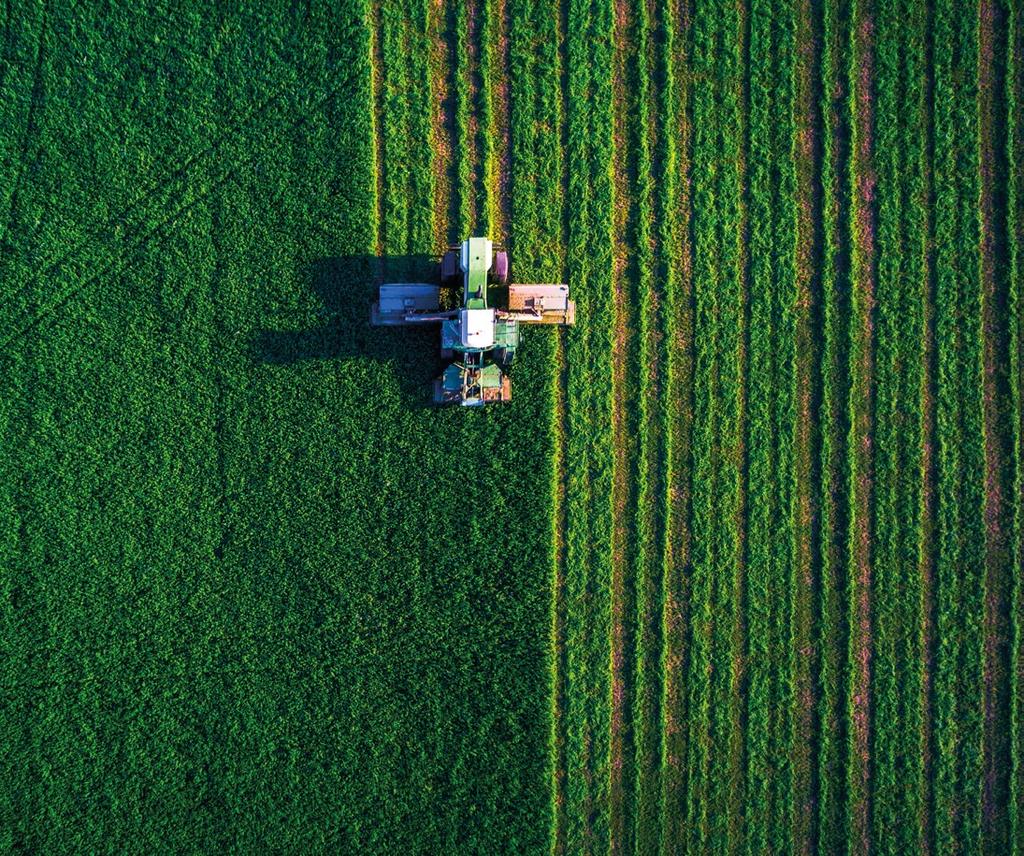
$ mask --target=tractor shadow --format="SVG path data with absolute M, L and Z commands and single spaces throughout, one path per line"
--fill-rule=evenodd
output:
M 394 362 L 403 395 L 410 404 L 429 401 L 431 380 L 440 372 L 441 364 L 438 348 L 438 330 L 434 324 L 418 328 L 373 327 L 370 323 L 371 305 L 377 298 L 381 282 L 437 282 L 438 258 L 426 255 L 379 256 L 362 254 L 315 259 L 300 270 L 300 281 L 305 282 L 316 296 L 320 305 L 318 325 L 304 330 L 263 330 L 258 332 L 252 343 L 253 357 L 258 362 L 280 365 L 288 365 L 311 360 L 341 360 L 360 358 Z

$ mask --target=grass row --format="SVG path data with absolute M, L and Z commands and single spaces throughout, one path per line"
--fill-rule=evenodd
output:
M 1022 205 L 1021 169 L 1024 165 L 1024 137 L 1021 124 L 1021 100 L 1024 93 L 1024 31 L 1020 10 L 1010 4 L 1008 9 L 1007 104 L 1008 127 L 1007 142 L 1008 175 L 1007 230 L 1009 237 L 1009 259 L 1010 367 L 1014 453 L 1013 490 L 1014 506 L 1012 567 L 1019 570 L 1024 562 L 1024 447 L 1022 392 L 1022 315 L 1024 308 L 1021 291 L 1024 274 L 1024 254 L 1021 247 Z M 1024 607 L 1024 589 L 1019 571 L 1012 578 L 1009 670 L 1010 692 L 1010 769 L 1009 828 L 1010 846 L 1024 852 L 1024 771 L 1024 720 L 1021 713 L 1021 680 L 1024 675 L 1024 645 L 1021 633 L 1021 611 Z
M 982 474 L 984 470 L 981 394 L 981 330 L 980 315 L 977 117 L 975 112 L 977 88 L 977 24 L 944 0 L 935 4 L 934 26 L 935 228 L 937 295 L 939 484 L 938 639 L 936 734 L 939 749 L 936 790 L 936 848 L 976 852 L 980 849 L 982 745 L 981 701 L 984 545 Z
M 739 96 L 743 66 L 738 45 L 739 13 L 733 5 L 722 9 L 697 6 L 694 12 L 687 51 L 696 84 L 691 93 L 693 132 L 692 154 L 693 278 L 695 293 L 695 338 L 692 466 L 691 643 L 688 662 L 686 708 L 690 726 L 687 763 L 686 824 L 689 848 L 722 847 L 727 844 L 730 748 L 730 700 L 738 664 L 731 644 L 736 607 L 733 594 L 738 547 L 736 517 L 739 498 L 739 462 L 735 459 L 740 445 L 738 360 L 741 343 L 742 291 L 740 260 L 740 178 L 738 163 L 742 142 Z
M 1014 460 L 1012 492 L 1014 500 L 1012 567 L 1019 570 L 1024 556 L 1024 521 L 1022 514 L 1024 443 L 1022 436 L 1022 308 L 1021 287 L 1024 256 L 1021 249 L 1022 195 L 1020 172 L 1024 151 L 1021 122 L 1021 99 L 1024 92 L 1024 30 L 1019 9 L 1009 3 L 1007 22 L 1006 94 L 1007 128 L 1007 231 L 1009 238 L 1009 316 L 1010 342 L 1009 367 Z M 1022 759 L 1024 736 L 1020 706 L 1021 678 L 1024 673 L 1024 648 L 1021 637 L 1022 586 L 1019 572 L 1012 577 L 1009 652 L 1010 715 L 1010 787 L 1008 813 L 1010 846 L 1024 851 L 1024 830 L 1021 825 L 1024 808 L 1024 777 Z
M 925 274 L 920 249 L 927 225 L 918 204 L 923 192 L 925 106 L 923 88 L 925 69 L 923 10 L 909 11 L 898 3 L 875 2 L 875 147 L 873 160 L 878 179 L 877 210 L 877 284 L 874 459 L 873 617 L 872 722 L 872 850 L 899 854 L 916 849 L 922 839 L 923 769 L 918 736 L 922 727 L 919 701 L 922 683 L 921 616 L 922 592 L 918 575 L 921 444 L 921 343 L 924 339 L 924 319 L 920 297 Z
M 508 44 L 509 150 L 507 154 L 509 199 L 494 203 L 494 213 L 502 203 L 511 212 L 506 241 L 515 278 L 521 281 L 564 282 L 563 175 L 564 166 L 558 136 L 562 124 L 559 59 L 557 52 L 559 22 L 553 9 L 529 0 L 509 0 L 507 7 L 509 25 Z M 560 541 L 564 533 L 556 533 L 549 543 L 551 627 L 547 660 L 550 715 L 546 776 L 550 785 L 550 849 L 563 852 L 566 832 L 565 769 L 567 704 L 565 691 L 564 604 Z M 539 330 L 526 333 L 542 347 L 545 387 L 550 407 L 549 422 L 554 443 L 562 444 L 564 414 L 560 394 L 561 350 L 554 330 Z M 553 460 L 550 490 L 553 501 L 550 509 L 552 530 L 562 525 L 561 514 L 554 511 L 560 496 L 563 461 Z M 574 296 L 577 282 L 571 279 Z M 556 454 L 565 454 L 559 445 Z
M 791 745 L 792 838 L 795 850 L 808 853 L 817 841 L 818 831 L 813 807 L 817 796 L 815 745 L 817 738 L 816 690 L 817 670 L 813 632 L 815 590 L 818 583 L 814 558 L 813 500 L 814 468 L 813 378 L 816 368 L 816 341 L 812 337 L 812 314 L 818 282 L 816 269 L 820 255 L 820 215 L 821 195 L 816 172 L 821 143 L 820 118 L 815 100 L 818 48 L 814 33 L 814 11 L 809 0 L 804 0 L 796 6 L 795 89 L 793 154 L 795 175 L 796 234 L 794 256 L 794 396 L 793 452 L 795 477 L 792 510 L 792 631 L 794 712 Z
M 840 16 L 838 4 L 824 3 L 819 7 L 815 30 L 820 47 L 820 108 L 823 134 L 820 179 L 823 191 L 820 288 L 814 321 L 820 332 L 820 358 L 815 382 L 818 392 L 818 441 L 816 451 L 818 475 L 819 531 L 817 560 L 820 570 L 819 616 L 815 634 L 819 663 L 818 827 L 820 852 L 838 852 L 846 841 L 841 821 L 843 798 L 841 753 L 844 743 L 843 678 L 846 625 L 841 606 L 844 595 L 844 572 L 839 549 L 844 531 L 845 511 L 841 502 L 840 466 L 845 440 L 842 403 L 847 381 L 839 357 L 844 344 L 841 326 L 845 311 L 840 229 L 842 210 L 840 206 L 841 153 L 846 147 L 839 111 Z
M 635 346 L 632 350 L 632 388 L 640 392 L 630 415 L 636 439 L 634 477 L 635 502 L 632 535 L 634 543 L 631 558 L 635 597 L 633 679 L 630 716 L 633 732 L 634 760 L 631 799 L 627 804 L 634 834 L 622 842 L 629 849 L 631 839 L 639 852 L 657 853 L 661 831 L 661 704 L 662 686 L 660 616 L 663 594 L 660 546 L 662 522 L 658 497 L 664 494 L 662 414 L 665 377 L 656 338 L 659 334 L 658 306 L 664 285 L 656 278 L 655 193 L 661 191 L 654 174 L 654 105 L 653 4 L 638 3 L 630 19 L 632 54 L 627 60 L 629 123 L 627 172 L 630 179 L 630 210 L 627 235 L 632 257 L 626 268 L 631 287 L 630 302 L 635 314 Z
M 574 278 L 579 317 L 588 320 L 570 332 L 565 348 L 568 368 L 566 600 L 569 707 L 567 713 L 567 850 L 571 852 L 606 849 L 609 841 L 608 808 L 610 705 L 609 663 L 610 605 L 607 583 L 610 578 L 612 451 L 609 428 L 611 412 L 611 352 L 612 116 L 611 89 L 612 45 L 612 10 L 609 2 L 570 1 L 566 34 L 566 100 L 569 222 L 568 227 L 568 269 Z
M 746 755 L 744 802 L 747 807 L 744 845 L 752 852 L 783 850 L 791 834 L 791 744 L 793 707 L 791 638 L 794 464 L 795 325 L 793 307 L 795 300 L 796 203 L 792 151 L 795 136 L 794 105 L 795 15 L 755 2 L 750 7 L 748 152 L 747 171 L 749 277 L 746 297 L 749 307 L 746 425 L 746 453 L 748 488 L 745 603 L 747 640 Z
M 688 5 L 674 0 L 658 0 L 655 16 L 655 41 L 656 113 L 665 132 L 656 135 L 654 158 L 658 187 L 654 202 L 657 236 L 656 276 L 661 285 L 659 316 L 661 335 L 657 357 L 663 373 L 664 404 L 658 415 L 665 466 L 660 504 L 664 529 L 662 553 L 661 700 L 661 846 L 666 853 L 674 850 L 685 841 L 686 767 L 687 726 L 685 681 L 688 623 L 685 579 L 689 553 L 687 512 L 690 379 L 692 367 L 691 269 L 687 236 L 690 131 L 687 116 L 688 85 L 683 64 L 690 14 Z

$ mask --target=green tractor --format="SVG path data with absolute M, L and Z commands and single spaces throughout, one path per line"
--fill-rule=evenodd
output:
M 520 324 L 551 324 L 572 325 L 575 320 L 575 303 L 569 299 L 568 286 L 564 284 L 508 284 L 508 253 L 494 248 L 492 241 L 485 237 L 474 237 L 447 251 L 440 262 L 440 285 L 422 283 L 384 284 L 379 287 L 379 300 L 372 307 L 371 324 L 386 326 L 440 323 L 440 348 L 442 359 L 452 361 L 434 382 L 434 402 L 438 404 L 458 403 L 466 407 L 511 400 L 511 386 L 507 371 L 519 342 Z M 457 284 L 462 279 L 462 306 L 448 311 L 440 309 L 440 288 Z

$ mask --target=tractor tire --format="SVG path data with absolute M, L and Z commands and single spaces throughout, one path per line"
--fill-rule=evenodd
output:
M 441 285 L 447 285 L 456 279 L 460 276 L 459 261 L 459 252 L 454 250 L 449 250 L 443 256 L 440 265 L 440 279 Z
M 493 275 L 495 282 L 501 285 L 506 285 L 508 281 L 508 255 L 506 251 L 496 251 L 494 259 L 494 264 Z
M 445 361 L 451 361 L 454 357 L 454 353 L 453 349 L 447 348 L 440 349 L 440 358 Z

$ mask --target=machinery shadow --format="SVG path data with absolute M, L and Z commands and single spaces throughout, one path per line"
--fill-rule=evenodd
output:
M 370 326 L 370 312 L 381 282 L 437 282 L 438 258 L 427 255 L 380 256 L 361 254 L 315 259 L 300 271 L 300 280 L 306 283 L 316 296 L 320 305 L 318 325 L 304 330 L 261 330 L 253 340 L 253 358 L 258 362 L 286 365 L 312 360 L 333 360 L 359 357 L 383 361 L 399 361 L 400 384 L 404 396 L 411 405 L 430 402 L 430 383 L 440 370 L 441 363 L 438 351 L 438 332 L 434 324 L 418 328 L 384 328 Z

